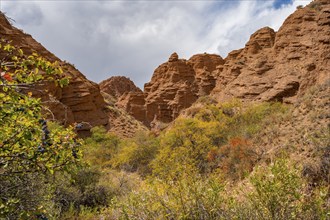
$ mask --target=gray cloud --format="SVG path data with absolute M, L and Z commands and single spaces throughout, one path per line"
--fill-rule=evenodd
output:
M 19 3 L 17 1 L 13 1 L 8 4 L 5 2 L 2 4 L 6 5 L 6 10 L 15 21 L 19 24 L 23 26 L 37 26 L 42 24 L 43 18 L 44 16 L 39 5 L 33 2 L 27 2 L 23 1 Z
M 175 51 L 182 57 L 188 58 L 194 54 L 203 52 L 218 53 L 225 57 L 231 50 L 243 47 L 251 34 L 258 29 L 264 26 L 268 26 L 278 29 L 286 17 L 295 10 L 296 5 L 306 4 L 312 0 L 300 1 L 296 0 L 292 4 L 281 7 L 277 9 L 273 8 L 273 1 L 157 1 L 33 1 L 19 2 L 3 1 L 1 9 L 18 22 L 15 25 L 29 33 L 49 50 L 62 59 L 72 63 L 91 80 L 98 82 L 113 75 L 124 75 L 129 77 L 140 87 L 150 79 L 154 69 L 160 64 L 166 61 L 170 54 Z

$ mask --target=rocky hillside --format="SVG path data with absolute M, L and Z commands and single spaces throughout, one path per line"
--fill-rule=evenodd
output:
M 0 15 L 0 37 L 11 42 L 28 53 L 36 52 L 51 61 L 59 61 L 66 75 L 71 77 L 71 84 L 63 89 L 50 84 L 44 93 L 40 94 L 43 100 L 50 108 L 56 118 L 67 124 L 84 122 L 83 130 L 89 130 L 91 126 L 103 125 L 126 136 L 132 135 L 136 129 L 143 127 L 137 120 L 150 128 L 161 129 L 163 125 L 173 121 L 183 110 L 188 108 L 201 97 L 210 95 L 220 102 L 234 98 L 238 98 L 244 101 L 278 101 L 286 103 L 295 103 L 311 86 L 324 84 L 329 79 L 330 65 L 330 4 L 328 0 L 316 0 L 304 8 L 300 7 L 290 16 L 286 20 L 277 33 L 267 26 L 253 33 L 244 48 L 233 51 L 224 59 L 218 55 L 212 54 L 197 54 L 188 59 L 181 59 L 175 52 L 170 56 L 167 62 L 163 63 L 155 70 L 150 82 L 146 83 L 142 92 L 132 81 L 124 77 L 113 77 L 102 82 L 98 85 L 88 80 L 72 65 L 61 60 L 47 50 L 29 35 L 12 26 L 3 14 Z M 132 126 L 125 127 L 128 121 L 134 120 Z M 133 118 L 126 114 L 130 114 Z
M 303 8 L 298 8 L 295 13 L 288 17 L 277 33 L 269 27 L 263 28 L 252 35 L 244 48 L 231 52 L 225 60 L 224 66 L 220 66 L 213 73 L 217 78 L 216 86 L 212 93 L 220 102 L 233 97 L 249 101 L 253 100 L 268 101 L 278 101 L 290 103 L 295 103 L 298 97 L 302 95 L 313 85 L 325 83 L 329 78 L 330 66 L 330 2 L 326 0 L 319 0 L 314 2 Z
M 167 123 L 175 119 L 179 114 L 181 110 L 190 106 L 201 96 L 209 94 L 215 85 L 215 79 L 210 73 L 215 70 L 216 66 L 222 64 L 223 60 L 219 55 L 203 54 L 196 55 L 188 60 L 183 59 L 179 59 L 177 54 L 173 53 L 167 62 L 159 66 L 154 72 L 151 81 L 144 86 L 145 98 L 146 121 L 149 123 L 155 121 L 159 121 Z
M 286 103 L 295 103 L 311 86 L 323 84 L 329 79 L 330 65 L 330 2 L 326 0 L 316 0 L 304 8 L 300 7 L 290 16 L 286 20 L 278 32 L 268 27 L 263 28 L 253 33 L 244 48 L 233 51 L 224 59 L 217 55 L 203 54 L 195 55 L 188 60 L 180 59 L 176 53 L 172 54 L 167 62 L 159 66 L 155 71 L 150 82 L 145 84 L 144 91 L 135 91 L 129 92 L 119 98 L 117 105 L 142 122 L 147 126 L 153 128 L 172 121 L 179 115 L 182 110 L 188 108 L 200 97 L 210 94 L 220 102 L 234 98 L 238 98 L 247 101 L 278 101 Z M 106 91 L 106 87 L 101 88 Z
M 33 94 L 39 96 L 40 96 L 53 113 L 56 119 L 61 121 L 65 124 L 71 124 L 75 122 L 84 124 L 81 130 L 89 130 L 91 126 L 102 125 L 107 126 L 109 122 L 109 117 L 106 108 L 106 104 L 100 92 L 99 87 L 96 83 L 90 81 L 72 65 L 61 60 L 51 53 L 39 43 L 35 40 L 31 36 L 12 26 L 4 14 L 0 13 L 0 38 L 12 42 L 11 44 L 22 49 L 27 55 L 35 52 L 52 62 L 57 61 L 59 62 L 66 76 L 70 76 L 70 84 L 63 88 L 57 87 L 52 84 L 47 86 L 47 92 L 43 87 L 44 92 L 39 94 Z
M 123 76 L 113 76 L 106 80 L 104 80 L 100 83 L 99 84 L 101 90 L 106 93 L 117 99 L 123 95 L 124 94 L 130 92 L 143 92 L 134 84 L 135 83 L 128 78 Z
M 143 125 L 124 111 L 117 108 L 114 104 L 118 97 L 129 91 L 142 91 L 136 87 L 132 81 L 124 77 L 114 77 L 101 83 L 101 87 L 107 86 L 106 93 L 101 93 L 99 86 L 95 83 L 89 80 L 78 70 L 72 65 L 59 59 L 40 44 L 29 35 L 12 26 L 4 14 L 0 13 L 0 38 L 10 42 L 15 46 L 22 49 L 28 55 L 35 52 L 52 62 L 58 61 L 63 70 L 65 75 L 71 78 L 69 85 L 63 88 L 57 87 L 53 84 L 50 84 L 45 87 L 38 89 L 44 92 L 38 93 L 34 92 L 33 95 L 42 98 L 43 102 L 51 111 L 53 115 L 49 115 L 65 125 L 76 123 L 83 124 L 77 131 L 82 135 L 88 134 L 91 127 L 99 125 L 105 126 L 109 130 L 121 136 L 128 137 L 132 136 L 137 130 L 146 129 Z
M 188 60 L 180 59 L 176 53 L 173 53 L 169 58 L 168 62 L 162 64 L 156 69 L 150 82 L 145 84 L 144 88 L 144 92 L 137 90 L 132 91 L 127 89 L 128 92 L 120 96 L 116 105 L 124 109 L 138 120 L 142 122 L 149 127 L 153 127 L 157 124 L 162 123 L 168 123 L 172 121 L 180 114 L 181 110 L 191 106 L 200 96 L 204 96 L 209 94 L 215 86 L 216 80 L 212 73 L 218 65 L 222 65 L 224 61 L 219 55 L 207 54 L 201 54 L 195 55 Z M 108 92 L 109 88 L 102 83 L 101 86 L 102 91 L 112 94 L 115 92 Z

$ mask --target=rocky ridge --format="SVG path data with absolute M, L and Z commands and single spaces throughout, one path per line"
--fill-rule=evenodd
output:
M 35 52 L 52 62 L 58 61 L 66 76 L 70 77 L 70 84 L 63 88 L 57 87 L 52 84 L 47 85 L 47 88 L 39 88 L 44 92 L 33 95 L 41 97 L 43 101 L 49 108 L 52 112 L 55 118 L 64 124 L 81 123 L 83 124 L 82 131 L 89 130 L 91 126 L 102 125 L 107 126 L 109 122 L 109 118 L 106 109 L 106 104 L 100 93 L 99 86 L 95 83 L 90 81 L 72 65 L 66 62 L 62 61 L 43 47 L 42 45 L 32 38 L 32 36 L 24 33 L 20 30 L 12 26 L 4 14 L 0 13 L 0 37 L 5 40 L 10 41 L 13 45 L 22 49 L 27 55 Z
M 172 54 L 168 61 L 158 67 L 155 71 L 150 82 L 145 84 L 144 91 L 129 92 L 119 98 L 117 105 L 146 125 L 153 128 L 172 121 L 185 109 L 192 105 L 199 97 L 210 95 L 220 102 L 234 98 L 238 98 L 244 101 L 278 101 L 286 103 L 295 103 L 299 97 L 303 96 L 311 86 L 324 84 L 329 79 L 330 65 L 330 3 L 326 0 L 315 0 L 304 8 L 300 7 L 291 15 L 287 18 L 278 32 L 268 27 L 262 28 L 251 35 L 250 39 L 242 49 L 232 51 L 224 60 L 219 55 L 201 54 L 195 55 L 188 60 L 180 59 L 176 53 Z
M 188 59 L 180 59 L 176 53 L 172 54 L 167 61 L 156 68 L 150 82 L 146 83 L 143 91 L 136 87 L 133 82 L 124 77 L 113 77 L 100 83 L 101 93 L 98 85 L 88 80 L 72 65 L 61 60 L 47 50 L 29 35 L 12 26 L 3 14 L 0 15 L 0 37 L 10 41 L 28 54 L 35 52 L 51 61 L 59 61 L 66 75 L 72 78 L 69 86 L 62 88 L 49 85 L 41 97 L 54 114 L 55 118 L 60 120 L 65 124 L 85 122 L 82 130 L 89 130 L 90 126 L 103 125 L 112 131 L 121 130 L 122 136 L 130 136 L 136 130 L 144 126 L 135 121 L 129 129 L 133 132 L 125 132 L 126 121 L 133 120 L 126 112 L 145 125 L 150 128 L 156 129 L 172 121 L 185 109 L 191 106 L 198 98 L 209 95 L 221 102 L 234 98 L 238 98 L 244 101 L 277 101 L 295 104 L 312 86 L 324 84 L 329 80 L 330 64 L 330 3 L 326 0 L 315 0 L 304 8 L 300 7 L 293 14 L 288 17 L 277 33 L 267 26 L 253 33 L 244 48 L 233 51 L 224 59 L 214 54 L 197 54 Z M 118 125 L 121 129 L 116 129 Z
M 173 53 L 165 63 L 160 65 L 154 72 L 153 76 L 150 82 L 145 84 L 144 88 L 144 92 L 140 91 L 130 91 L 124 94 L 118 99 L 117 106 L 118 106 L 124 109 L 138 120 L 142 122 L 149 127 L 154 127 L 161 123 L 168 123 L 174 120 L 180 113 L 184 109 L 190 106 L 201 96 L 207 95 L 211 92 L 215 85 L 216 80 L 211 73 L 215 70 L 218 65 L 222 65 L 224 62 L 222 58 L 218 55 L 210 54 L 201 54 L 195 55 L 188 60 L 180 59 L 176 53 Z M 104 86 L 102 90 L 102 91 L 107 92 Z
M 110 131 L 116 133 L 120 136 L 129 137 L 133 135 L 138 130 L 146 130 L 144 126 L 126 113 L 117 108 L 114 104 L 118 97 L 129 91 L 142 91 L 136 87 L 132 81 L 124 77 L 114 77 L 107 81 L 103 81 L 103 85 L 107 85 L 112 88 L 116 85 L 115 89 L 105 90 L 112 95 L 108 95 L 101 93 L 99 85 L 87 79 L 82 73 L 69 63 L 61 60 L 55 56 L 29 35 L 11 25 L 4 13 L 0 13 L 0 38 L 23 50 L 26 56 L 35 52 L 41 56 L 52 62 L 58 61 L 65 75 L 71 79 L 69 85 L 62 88 L 56 86 L 52 83 L 36 89 L 42 92 L 33 92 L 33 95 L 41 98 L 43 102 L 52 113 L 49 117 L 58 121 L 65 125 L 79 123 L 83 126 L 79 126 L 78 133 L 84 136 L 89 133 L 90 128 L 99 125 L 104 126 Z
M 101 90 L 106 93 L 112 96 L 117 99 L 123 95 L 124 94 L 130 92 L 143 92 L 134 84 L 135 83 L 128 78 L 123 76 L 113 76 L 106 80 L 103 80 L 103 81 L 99 83 L 100 89 Z
M 312 85 L 325 83 L 329 78 L 330 66 L 330 3 L 325 0 L 318 0 L 303 8 L 299 8 L 291 15 L 287 18 L 277 33 L 272 29 L 267 27 L 259 30 L 252 35 L 244 48 L 231 52 L 225 60 L 225 66 L 217 68 L 213 73 L 217 77 L 217 82 L 212 94 L 219 101 L 223 101 L 234 97 L 249 101 L 277 101 L 289 103 L 295 103 L 298 97 L 302 96 Z

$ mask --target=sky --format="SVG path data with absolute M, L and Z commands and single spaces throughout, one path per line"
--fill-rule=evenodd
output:
M 297 6 L 309 4 L 313 0 L 167 0 L 148 0 L 141 1 L 127 0 L 123 1 L 115 0 L 35 0 L 0 0 L 0 10 L 13 20 L 13 25 L 31 35 L 39 42 L 58 57 L 73 64 L 89 79 L 95 82 L 99 82 L 112 76 L 121 75 L 128 77 L 138 86 L 143 89 L 143 84 L 149 82 L 154 71 L 160 64 L 164 63 L 173 52 L 177 52 L 180 58 L 189 59 L 192 55 L 205 52 L 218 54 L 225 58 L 230 51 L 244 47 L 251 34 L 263 27 L 268 26 L 277 31 L 287 16 L 294 12 Z

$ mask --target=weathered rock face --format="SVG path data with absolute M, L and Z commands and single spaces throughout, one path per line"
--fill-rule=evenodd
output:
M 185 106 L 189 106 L 189 103 L 193 103 L 198 98 L 195 94 L 196 92 L 194 87 L 195 73 L 191 65 L 189 65 L 187 61 L 182 59 L 178 59 L 178 54 L 172 54 L 167 62 L 159 66 L 155 71 L 150 82 L 145 84 L 144 91 L 146 94 L 146 119 L 149 123 L 155 119 L 164 122 L 170 122 L 177 116 L 179 109 Z
M 224 60 L 220 57 L 218 55 L 210 54 L 198 54 L 193 56 L 189 59 L 189 63 L 192 64 L 194 70 L 196 74 L 195 77 L 195 82 L 198 86 L 198 93 L 197 93 L 199 97 L 202 96 L 209 95 L 210 93 L 213 89 L 215 87 L 216 79 L 212 72 L 218 67 L 220 68 L 224 65 Z
M 313 85 L 323 83 L 329 79 L 330 67 L 330 2 L 326 0 L 318 0 L 303 8 L 298 10 L 286 19 L 284 23 L 276 34 L 271 28 L 262 28 L 252 35 L 245 48 L 231 52 L 225 60 L 224 65 L 219 67 L 213 73 L 217 78 L 216 86 L 212 93 L 220 102 L 233 97 L 240 98 L 247 101 L 278 101 L 292 103 L 308 89 Z
M 123 109 L 128 113 L 133 116 L 134 116 L 134 118 L 146 125 L 149 123 L 146 120 L 145 101 L 145 94 L 141 91 L 137 91 L 135 92 L 130 92 L 126 93 L 119 98 L 116 104 L 116 106 Z
M 56 118 L 63 118 L 66 123 L 86 121 L 92 125 L 106 125 L 109 119 L 116 122 L 126 136 L 132 134 L 125 132 L 124 126 L 128 117 L 122 117 L 122 109 L 147 126 L 153 128 L 162 123 L 167 123 L 173 121 L 183 109 L 190 107 L 199 97 L 211 94 L 219 101 L 223 101 L 233 98 L 239 98 L 246 101 L 279 101 L 289 103 L 295 103 L 312 85 L 323 84 L 329 79 L 330 67 L 330 2 L 326 0 L 315 0 L 310 5 L 299 9 L 288 18 L 277 33 L 270 28 L 266 27 L 259 30 L 252 35 L 244 48 L 232 51 L 224 61 L 219 55 L 199 54 L 192 56 L 189 60 L 181 59 L 175 52 L 169 57 L 168 61 L 160 65 L 155 71 L 150 82 L 145 84 L 143 93 L 133 82 L 124 77 L 113 77 L 100 83 L 103 92 L 112 103 L 105 104 L 97 85 L 89 81 L 77 70 L 71 65 L 61 61 L 38 43 L 30 36 L 11 26 L 4 16 L 0 15 L 0 34 L 2 38 L 8 39 L 28 53 L 35 51 L 51 61 L 60 61 L 67 75 L 72 77 L 71 84 L 63 89 L 50 85 L 43 97 L 54 113 Z M 137 122 L 131 128 L 141 127 Z M 109 129 L 116 130 L 116 125 Z
M 12 26 L 8 21 L 4 15 L 0 12 L 0 38 L 12 41 L 13 45 L 22 49 L 26 54 L 30 54 L 33 52 L 37 52 L 37 53 L 50 61 L 58 61 L 60 64 L 65 74 L 70 77 L 70 84 L 64 88 L 56 87 L 52 84 L 47 86 L 47 88 L 39 88 L 45 90 L 40 94 L 34 94 L 41 97 L 45 104 L 49 106 L 56 119 L 60 120 L 65 124 L 69 124 L 75 122 L 85 122 L 82 130 L 89 130 L 90 126 L 103 125 L 108 125 L 109 121 L 104 100 L 100 93 L 98 85 L 86 79 L 86 77 L 70 64 L 62 61 L 44 48 L 41 44 L 34 40 L 31 36 Z
M 142 92 L 129 78 L 122 76 L 113 76 L 108 79 L 103 81 L 100 83 L 99 84 L 101 91 L 107 93 L 115 98 L 119 98 L 120 97 L 124 94 L 130 92 Z
M 107 93 L 103 92 L 101 92 L 102 95 L 107 104 L 109 120 L 110 122 L 110 127 L 108 131 L 112 132 L 121 137 L 133 137 L 137 131 L 147 131 L 148 129 L 139 121 L 135 118 L 129 114 L 127 110 L 121 107 L 120 107 L 116 104 L 117 100 L 114 97 Z M 127 93 L 123 93 L 125 94 L 121 97 L 126 97 Z
M 161 65 L 156 69 L 150 82 L 145 85 L 144 92 L 132 93 L 121 99 L 120 103 L 128 112 L 148 126 L 156 121 L 165 122 L 170 122 L 178 116 L 181 110 L 187 108 L 201 96 L 211 94 L 219 101 L 224 101 L 235 97 L 247 101 L 279 101 L 289 103 L 294 103 L 298 97 L 304 94 L 307 89 L 314 85 L 323 83 L 329 79 L 330 65 L 330 2 L 326 0 L 317 0 L 304 8 L 300 8 L 288 18 L 277 33 L 269 27 L 262 28 L 253 34 L 243 49 L 232 51 L 225 60 L 216 55 L 203 54 L 195 55 L 188 60 L 180 59 L 176 53 L 172 54 L 167 62 Z
M 170 122 L 178 116 L 181 110 L 191 106 L 200 96 L 208 95 L 215 85 L 215 79 L 211 73 L 217 66 L 222 65 L 224 61 L 219 55 L 203 54 L 193 55 L 188 61 L 183 59 L 172 60 L 173 55 L 177 58 L 177 54 L 172 54 L 168 62 L 163 64 L 156 69 L 150 83 L 145 85 L 145 92 L 147 93 L 146 102 L 147 120 L 150 121 L 156 119 L 162 122 Z M 161 103 L 157 101 L 161 99 Z M 165 74 L 165 81 L 163 78 Z
M 151 127 L 159 122 L 166 123 L 173 121 L 179 114 L 181 110 L 190 106 L 201 96 L 208 95 L 215 85 L 215 79 L 211 73 L 218 65 L 222 65 L 224 62 L 222 58 L 218 55 L 203 54 L 195 55 L 188 60 L 180 59 L 176 53 L 173 53 L 167 62 L 159 66 L 155 71 L 150 82 L 145 84 L 143 93 L 139 91 L 135 92 L 130 92 L 127 94 L 122 96 L 117 103 L 117 105 L 123 108 L 137 119 L 146 125 Z
M 208 95 L 215 85 L 215 78 L 210 74 L 218 65 L 222 65 L 224 61 L 219 55 L 201 54 L 194 56 L 188 60 L 178 58 L 178 54 L 172 54 L 167 62 L 161 65 L 156 69 L 150 82 L 146 84 L 144 89 L 145 97 L 146 122 L 150 127 L 155 126 L 157 122 L 166 123 L 173 121 L 180 113 L 180 111 L 191 106 L 200 96 Z
M 111 99 L 115 106 L 113 107 L 117 108 L 117 107 L 124 110 L 131 115 L 134 115 L 135 119 L 141 122 L 145 123 L 145 108 L 144 106 L 145 102 L 144 98 L 144 94 L 141 89 L 138 88 L 129 78 L 122 76 L 113 76 L 106 80 L 102 81 L 99 85 L 101 90 L 103 94 L 105 93 L 111 97 L 106 97 L 107 99 Z

